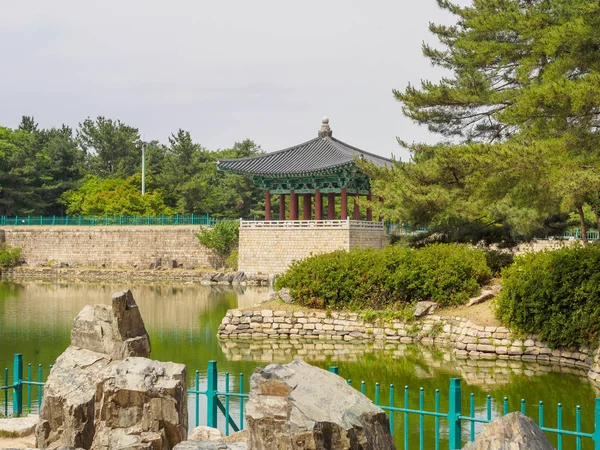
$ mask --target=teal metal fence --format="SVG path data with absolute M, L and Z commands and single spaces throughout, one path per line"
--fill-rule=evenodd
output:
M 0 387 L 0 392 L 3 398 L 3 403 L 1 411 L 4 416 L 9 416 L 9 405 L 11 409 L 11 415 L 16 416 L 21 416 L 24 411 L 31 412 L 38 410 L 41 406 L 43 393 L 44 379 L 43 367 L 40 363 L 37 368 L 37 381 L 33 380 L 32 372 L 33 368 L 31 363 L 27 365 L 27 371 L 25 379 L 23 360 L 22 354 L 14 354 L 12 384 L 9 384 L 9 368 L 4 368 L 4 385 Z M 9 403 L 9 393 L 12 389 L 12 401 Z M 49 370 L 53 367 L 50 364 Z M 25 395 L 25 405 L 23 399 Z
M 189 214 L 191 215 L 169 215 L 153 216 L 149 215 L 129 216 L 111 216 L 107 215 L 101 216 L 21 216 L 10 217 L 4 216 L 0 216 L 0 226 L 134 226 L 138 225 L 145 226 L 186 225 L 195 225 L 214 226 L 217 220 L 213 217 L 207 214 L 201 215 Z
M 476 408 L 475 396 L 472 392 L 468 396 L 468 408 L 463 407 L 464 394 L 462 390 L 460 378 L 451 378 L 447 393 L 443 398 L 439 388 L 433 392 L 433 411 L 425 408 L 426 393 L 422 387 L 418 392 L 418 407 L 411 407 L 409 400 L 410 389 L 406 385 L 402 391 L 402 405 L 397 404 L 395 385 L 389 385 L 387 401 L 382 401 L 382 390 L 379 383 L 374 383 L 374 403 L 388 413 L 392 435 L 397 431 L 396 421 L 401 420 L 401 448 L 440 449 L 442 445 L 450 450 L 460 450 L 464 442 L 471 442 L 475 439 L 477 425 L 492 422 L 498 415 L 505 415 L 511 412 L 507 398 L 502 399 L 500 414 L 493 410 L 494 399 L 488 394 L 484 408 Z M 244 429 L 244 407 L 249 395 L 244 392 L 245 379 L 243 374 L 239 374 L 237 393 L 231 389 L 232 378 L 228 372 L 219 377 L 216 361 L 208 361 L 205 389 L 201 389 L 200 371 L 195 371 L 194 388 L 187 390 L 194 406 L 193 425 L 199 426 L 202 413 L 206 413 L 206 425 L 215 428 L 219 427 L 219 411 L 226 435 Z M 557 408 L 556 427 L 547 427 L 543 401 L 537 404 L 537 422 L 541 429 L 556 440 L 558 450 L 590 448 L 600 450 L 600 398 L 596 398 L 593 418 L 594 430 L 582 431 L 582 409 L 577 405 L 575 412 L 575 430 L 563 428 L 563 411 L 561 403 Z M 34 410 L 41 407 L 43 388 L 43 376 L 42 367 L 38 365 L 38 381 L 32 381 L 31 364 L 27 366 L 27 378 L 23 379 L 23 361 L 21 353 L 14 356 L 13 383 L 9 385 L 8 369 L 5 369 L 4 386 L 0 387 L 0 392 L 4 392 L 4 416 L 9 415 L 9 404 L 15 417 L 21 415 L 24 409 L 23 398 L 25 394 L 28 411 L 32 411 L 32 388 L 37 389 L 37 405 L 33 404 Z M 528 414 L 526 400 L 521 400 L 518 410 L 524 414 Z M 427 435 L 425 420 L 433 422 L 433 432 Z M 360 391 L 367 396 L 367 383 L 363 380 L 360 384 Z M 564 444 L 565 437 L 574 439 L 574 447 Z M 338 367 L 330 367 L 330 371 L 339 375 Z M 12 390 L 12 405 L 8 400 L 8 393 Z M 410 440 L 417 433 L 419 442 Z M 442 410 L 442 400 L 447 409 Z M 346 380 L 352 386 L 352 380 Z M 201 403 L 201 396 L 205 397 Z

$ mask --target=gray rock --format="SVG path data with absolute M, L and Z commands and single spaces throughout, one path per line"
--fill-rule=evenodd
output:
M 550 442 L 543 432 L 532 419 L 519 412 L 515 412 L 506 415 L 484 426 L 484 430 L 473 442 L 466 445 L 462 450 L 554 450 Z
M 489 290 L 483 290 L 479 296 L 471 298 L 468 303 L 467 306 L 471 306 L 482 303 L 491 299 L 495 297 L 496 294 L 493 291 Z
M 235 277 L 235 273 L 226 273 L 228 274 L 224 274 L 223 279 L 220 281 L 225 282 L 231 284 Z
M 5 418 L 0 418 L 0 431 L 8 433 L 18 438 L 31 435 L 34 431 L 40 416 L 31 414 L 25 417 Z
M 438 304 L 432 301 L 422 301 L 417 303 L 413 316 L 418 318 L 424 316 L 424 315 L 433 314 L 433 313 L 437 308 Z
M 240 283 L 246 281 L 246 277 L 245 272 L 241 271 L 237 271 L 239 272 L 236 272 L 234 277 L 232 281 L 234 283 Z
M 129 356 L 136 356 L 149 357 L 151 348 L 149 337 L 137 305 L 130 290 L 113 294 L 112 306 L 103 305 L 85 306 L 75 319 L 71 333 L 71 345 L 92 351 L 109 355 L 113 359 L 122 359 Z
M 94 415 L 94 397 L 99 374 L 110 364 L 111 360 L 108 355 L 70 346 L 57 359 L 49 375 L 43 391 L 43 399 L 40 414 L 40 419 L 35 430 L 37 447 L 44 449 L 53 444 L 90 448 L 95 434 Z
M 148 445 L 152 448 L 171 448 L 186 439 L 188 419 L 187 415 L 186 366 L 182 364 L 153 361 L 146 358 L 132 357 L 119 362 L 108 367 L 100 377 L 104 380 L 96 386 L 95 419 L 95 436 L 91 449 L 108 450 L 116 448 L 123 448 L 125 444 L 142 448 Z
M 294 300 L 290 293 L 290 290 L 286 288 L 282 288 L 278 293 L 279 298 L 286 303 L 289 304 L 294 302 Z
M 217 273 L 212 274 L 210 278 L 210 281 L 218 283 L 219 282 L 223 281 L 224 275 L 225 274 L 221 272 L 217 272 Z
M 75 319 L 71 335 L 71 346 L 58 358 L 49 375 L 44 388 L 40 419 L 35 430 L 37 448 L 54 449 L 72 446 L 77 448 L 94 449 L 125 448 L 142 450 L 170 448 L 187 437 L 186 370 L 184 365 L 152 361 L 144 357 L 150 354 L 150 342 L 141 316 L 130 291 L 114 294 L 111 306 L 86 306 Z
M 215 440 L 222 439 L 223 435 L 220 430 L 211 427 L 205 426 L 197 426 L 188 437 L 188 440 L 193 441 L 198 441 Z
M 348 385 L 344 379 L 327 371 L 312 366 L 302 361 L 295 361 L 285 365 L 270 365 L 252 375 L 250 386 L 250 395 L 246 411 L 249 448 L 265 450 L 302 450 L 323 449 L 384 450 L 396 448 L 390 432 L 388 418 L 384 411 L 377 407 L 366 397 Z

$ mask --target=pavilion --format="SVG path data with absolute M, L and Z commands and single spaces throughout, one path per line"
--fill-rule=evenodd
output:
M 324 117 L 316 138 L 289 148 L 266 154 L 247 158 L 219 160 L 217 166 L 219 170 L 251 176 L 254 183 L 265 190 L 265 221 L 271 221 L 271 195 L 279 195 L 279 220 L 299 220 L 299 197 L 302 196 L 302 220 L 323 220 L 324 199 L 327 199 L 326 220 L 335 220 L 335 198 L 340 196 L 340 219 L 345 220 L 349 217 L 348 210 L 348 195 L 354 199 L 352 219 L 361 220 L 359 201 L 360 195 L 371 201 L 370 181 L 367 175 L 361 172 L 356 163 L 357 158 L 381 166 L 390 166 L 392 161 L 349 145 L 333 137 L 328 118 Z M 372 221 L 371 207 L 366 209 L 366 221 Z M 289 197 L 289 213 L 286 213 L 286 197 Z
M 386 233 L 381 218 L 374 222 L 369 202 L 361 215 L 360 198 L 371 200 L 372 196 L 369 177 L 361 171 L 357 161 L 362 160 L 381 166 L 391 166 L 391 160 L 359 149 L 334 138 L 326 116 L 316 138 L 283 150 L 247 158 L 219 160 L 217 166 L 219 170 L 251 176 L 254 183 L 265 190 L 265 221 L 243 220 L 240 225 L 238 269 L 249 274 L 277 274 L 285 271 L 293 261 L 316 254 L 357 247 L 372 247 L 381 248 L 389 243 L 389 237 Z M 279 220 L 272 220 L 272 195 L 279 195 Z M 348 209 L 348 196 L 354 201 L 351 218 Z M 302 197 L 302 217 L 300 218 L 299 197 Z

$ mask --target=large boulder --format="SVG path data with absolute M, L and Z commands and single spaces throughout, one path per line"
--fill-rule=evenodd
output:
M 94 409 L 95 393 L 99 375 L 112 362 L 108 355 L 94 352 L 84 349 L 69 347 L 57 360 L 52 369 L 44 387 L 42 404 L 40 414 L 40 421 L 36 428 L 36 435 L 37 447 L 44 449 L 51 446 L 56 447 L 67 445 L 89 449 L 95 436 Z
M 340 376 L 312 366 L 302 361 L 294 361 L 285 365 L 270 365 L 254 373 L 251 378 L 249 400 L 247 404 L 246 415 L 249 449 L 274 450 L 344 449 L 363 450 L 384 450 L 396 448 L 389 429 L 389 420 L 384 411 L 376 406 L 366 397 L 351 387 Z
M 555 450 L 543 432 L 532 419 L 519 412 L 515 412 L 506 415 L 484 426 L 483 432 L 477 437 L 475 441 L 466 445 L 462 450 Z
M 159 449 L 169 449 L 187 438 L 187 412 L 186 365 L 167 362 L 152 361 L 145 358 L 132 357 L 110 366 L 104 371 L 103 380 L 96 388 L 95 403 L 95 423 L 96 433 L 91 449 L 106 450 L 117 448 L 123 448 L 123 444 L 136 445 L 140 448 Z
M 71 345 L 56 361 L 45 384 L 39 422 L 35 428 L 37 447 L 44 449 L 71 447 L 87 449 L 96 448 L 162 449 L 169 450 L 187 436 L 186 369 L 184 365 L 147 360 L 150 353 L 150 341 L 137 305 L 130 291 L 114 294 L 111 306 L 85 306 L 75 319 L 71 335 Z
M 137 305 L 130 290 L 113 294 L 111 306 L 103 305 L 85 306 L 75 319 L 71 333 L 71 345 L 99 353 L 107 354 L 113 359 L 122 359 L 131 356 L 149 357 L 151 349 L 149 337 Z

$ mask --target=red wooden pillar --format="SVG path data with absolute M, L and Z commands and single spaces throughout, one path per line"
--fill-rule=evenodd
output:
M 359 193 L 356 193 L 354 199 L 354 220 L 360 220 L 360 214 L 359 197 Z
M 303 197 L 303 220 L 311 220 L 312 213 L 312 209 L 311 194 L 304 194 Z
M 372 209 L 369 204 L 366 210 L 366 219 L 367 221 L 371 221 L 373 220 L 372 215 Z M 367 196 L 368 203 L 369 201 L 370 203 L 372 199 L 372 195 L 370 191 Z
M 269 190 L 265 190 L 265 221 L 270 221 L 271 219 L 271 195 Z
M 290 220 L 298 220 L 298 197 L 293 190 L 290 190 Z
M 329 220 L 334 220 L 335 218 L 335 194 L 333 193 L 328 193 L 328 208 L 327 213 L 328 211 L 327 218 Z
M 341 193 L 341 220 L 346 220 L 348 216 L 347 205 L 347 193 L 346 188 L 342 188 Z
M 285 196 L 284 194 L 280 194 L 279 199 L 279 220 L 286 220 L 285 201 Z
M 383 203 L 384 200 L 383 197 L 379 197 L 379 202 L 382 203 Z M 384 217 L 383 216 L 379 216 L 379 220 L 380 222 L 384 220 Z
M 322 197 L 320 192 L 319 189 L 315 189 L 315 220 L 322 220 Z

